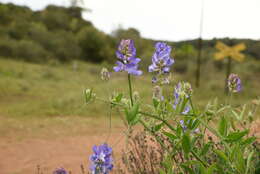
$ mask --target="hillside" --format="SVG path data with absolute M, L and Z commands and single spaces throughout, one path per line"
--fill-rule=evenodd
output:
M 73 60 L 78 60 L 89 61 L 97 63 L 104 62 L 110 62 L 114 57 L 114 51 L 117 44 L 121 38 L 130 38 L 134 40 L 138 51 L 138 56 L 144 59 L 150 59 L 153 51 L 154 40 L 142 38 L 138 30 L 133 28 L 125 29 L 120 28 L 114 31 L 109 35 L 102 32 L 93 26 L 91 22 L 82 18 L 83 9 L 76 7 L 63 7 L 51 5 L 40 11 L 33 11 L 28 7 L 11 4 L 6 4 L 0 3 L 0 56 L 8 57 L 14 59 L 21 59 L 26 61 L 42 63 L 46 62 L 67 62 Z M 226 38 L 220 39 L 207 40 L 203 42 L 203 59 L 208 59 L 212 57 L 212 53 L 215 51 L 214 47 L 217 40 L 220 40 L 227 44 L 232 45 L 243 41 L 247 46 L 246 54 L 249 59 L 260 59 L 260 41 L 245 39 L 234 39 Z M 173 56 L 178 59 L 185 59 L 185 62 L 196 59 L 198 40 L 190 40 L 192 41 L 173 42 L 169 42 L 175 49 Z M 185 68 L 183 64 L 177 64 L 176 69 L 181 71 Z M 148 65 L 148 61 L 145 61 L 146 65 Z

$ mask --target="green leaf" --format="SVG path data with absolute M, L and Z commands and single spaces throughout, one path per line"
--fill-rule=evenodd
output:
M 234 132 L 230 133 L 226 138 L 225 141 L 230 143 L 239 141 L 240 140 L 246 135 L 247 135 L 249 131 L 247 130 L 240 132 Z
M 153 105 L 156 110 L 160 102 L 159 101 L 157 98 L 153 98 Z
M 122 92 L 121 94 L 120 92 L 115 98 L 115 100 L 117 103 L 121 102 L 121 100 L 123 96 Z
M 248 173 L 250 167 L 250 163 L 254 153 L 256 152 L 252 151 L 248 156 L 247 161 L 246 170 L 246 174 Z
M 240 120 L 238 113 L 233 110 L 231 111 L 234 117 L 238 120 Z
M 170 138 L 170 140 L 175 141 L 173 140 L 177 139 L 177 136 L 176 136 L 171 133 L 167 132 L 163 132 L 163 134 Z
M 198 166 L 200 167 L 199 168 L 200 174 L 207 174 L 207 170 L 202 164 Z
M 241 145 L 247 145 L 251 144 L 256 141 L 256 137 L 252 137 L 248 138 L 241 142 Z
M 236 153 L 238 149 L 239 148 L 240 148 L 239 144 L 237 144 L 233 146 L 231 150 L 230 159 L 232 161 L 236 160 Z
M 191 146 L 190 137 L 187 133 L 183 135 L 182 140 L 182 147 L 185 153 L 188 154 L 191 150 Z
M 190 167 L 184 164 L 181 164 L 181 166 L 184 170 L 190 174 L 194 174 L 194 173 Z
M 225 153 L 219 150 L 215 149 L 213 151 L 223 160 L 226 162 L 228 162 L 228 158 L 225 154 Z
M 152 127 L 152 130 L 155 132 L 159 131 L 164 124 L 165 123 L 162 123 L 158 124 Z
M 239 172 L 244 174 L 245 172 L 246 166 L 242 151 L 241 152 L 241 148 L 238 148 L 236 152 L 236 156 L 235 165 L 237 169 Z
M 163 170 L 164 169 L 159 169 L 159 174 L 166 174 L 165 170 L 164 172 Z
M 243 119 L 244 114 L 246 109 L 246 105 L 243 105 L 242 111 L 239 113 L 241 114 L 239 114 L 233 110 L 232 111 L 233 114 L 237 120 L 242 121 Z
M 199 123 L 199 121 L 200 120 L 196 119 L 192 121 L 191 124 L 190 129 L 192 129 L 192 130 L 198 127 Z
M 133 105 L 134 106 L 130 108 L 130 110 L 125 109 L 126 117 L 126 119 L 129 125 L 133 125 L 137 123 L 138 121 L 138 116 L 137 118 L 139 109 L 139 105 L 140 104 L 136 103 Z
M 183 112 L 188 101 L 187 97 L 186 99 L 185 97 L 183 101 L 182 101 L 179 113 L 182 113 Z M 178 108 L 177 107 L 177 109 L 178 109 Z
M 213 174 L 214 170 L 216 170 L 216 166 L 217 165 L 213 164 L 207 169 L 207 174 Z
M 212 145 L 212 142 L 208 142 L 210 143 L 205 144 L 202 149 L 200 153 L 201 157 L 202 156 L 206 155 Z
M 226 136 L 227 134 L 227 130 L 228 126 L 227 121 L 225 118 L 226 117 L 222 117 L 219 123 L 218 128 L 219 133 L 223 136 Z

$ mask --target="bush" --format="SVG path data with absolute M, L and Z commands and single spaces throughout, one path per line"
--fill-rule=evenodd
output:
M 0 55 L 4 57 L 14 57 L 15 55 L 14 53 L 15 49 L 15 45 L 18 43 L 14 40 L 9 38 L 9 37 L 5 37 L 1 39 L 0 42 Z
M 50 56 L 50 55 L 43 47 L 36 43 L 32 41 L 24 40 L 20 40 L 22 41 L 17 42 L 14 47 L 13 53 L 16 58 L 20 59 L 20 58 L 27 61 L 36 62 L 43 62 L 47 60 Z
M 81 46 L 82 52 L 81 59 L 94 62 L 101 62 L 107 59 L 108 56 L 111 52 L 109 47 L 106 42 L 107 38 L 105 34 L 96 30 L 95 28 L 91 27 L 84 27 L 77 35 L 77 37 L 80 48 Z
M 51 48 L 50 49 L 58 60 L 59 60 L 62 62 L 68 61 L 76 59 L 79 59 L 81 54 L 81 49 L 77 43 L 77 41 L 73 34 L 69 32 L 59 31 L 60 32 L 56 32 L 54 36 L 53 34 L 53 38 L 52 41 L 54 46 Z

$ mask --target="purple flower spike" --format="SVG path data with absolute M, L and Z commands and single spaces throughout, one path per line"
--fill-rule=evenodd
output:
M 168 73 L 170 72 L 170 68 L 174 61 L 170 56 L 171 51 L 171 47 L 165 43 L 161 42 L 157 42 L 155 45 L 155 50 L 156 48 L 154 55 L 152 57 L 152 64 L 149 66 L 148 71 L 151 72 L 158 72 L 159 74 L 164 73 Z
M 115 72 L 125 71 L 129 73 L 127 74 L 137 75 L 141 75 L 143 71 L 139 70 L 138 69 L 138 64 L 141 60 L 140 58 L 136 58 L 136 47 L 135 49 L 133 40 L 128 39 L 126 40 L 121 40 L 121 41 L 116 52 L 116 55 L 118 59 L 119 60 L 115 63 L 118 65 L 113 68 Z
M 240 92 L 242 90 L 242 86 L 241 81 L 238 75 L 236 74 L 230 74 L 228 80 L 228 87 L 230 92 L 235 92 L 233 93 Z
M 67 174 L 67 171 L 63 168 L 58 168 L 52 172 L 54 173 L 52 174 Z
M 103 144 L 99 146 L 93 146 L 93 150 L 94 154 L 90 156 L 90 160 L 92 163 L 91 168 L 90 166 L 91 174 L 109 174 L 109 173 L 113 168 L 113 166 L 112 161 L 113 163 L 112 156 L 112 148 L 110 147 L 106 144 Z

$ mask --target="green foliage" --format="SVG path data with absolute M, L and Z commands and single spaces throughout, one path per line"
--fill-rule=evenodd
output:
M 78 32 L 77 37 L 77 38 L 79 45 L 83 51 L 81 56 L 83 60 L 95 62 L 101 62 L 112 56 L 113 55 L 108 55 L 110 54 L 108 46 L 106 41 L 107 41 L 108 38 L 107 37 L 104 33 L 98 31 L 93 27 L 85 27 Z
M 119 101 L 114 96 L 114 100 L 110 101 L 111 107 L 119 112 L 123 110 L 125 115 L 123 119 L 128 131 L 128 137 L 130 137 L 134 126 L 139 122 L 143 127 L 160 145 L 164 150 L 164 157 L 162 163 L 164 167 L 159 170 L 161 174 L 215 174 L 219 173 L 236 174 L 255 174 L 257 171 L 260 153 L 256 144 L 256 137 L 249 134 L 250 127 L 256 108 L 247 109 L 247 105 L 233 105 L 231 96 L 227 97 L 225 104 L 219 104 L 216 99 L 212 104 L 211 102 L 202 108 L 197 106 L 192 97 L 193 91 L 190 84 L 186 82 L 180 82 L 174 87 L 171 81 L 167 84 L 156 83 L 157 94 L 150 97 L 150 102 L 133 101 L 132 96 L 132 84 L 129 73 L 128 76 L 129 93 L 130 99 L 120 97 Z M 168 90 L 174 91 L 174 95 L 167 96 L 166 93 L 162 100 L 163 89 Z M 193 52 L 191 46 L 181 48 L 187 52 Z M 137 83 L 143 83 L 140 79 Z M 250 114 L 250 117 L 245 117 Z
M 55 6 L 51 5 L 42 11 L 33 12 L 28 7 L 22 7 L 11 4 L 0 4 L 0 17 L 1 21 L 0 26 L 1 26 L 0 35 L 2 37 L 0 45 L 0 55 L 7 57 L 26 60 L 26 61 L 37 62 L 43 62 L 49 60 L 55 59 L 61 62 L 65 62 L 77 59 L 89 60 L 95 62 L 100 62 L 105 60 L 111 54 L 110 45 L 104 44 L 104 42 L 112 43 L 108 40 L 108 36 L 98 31 L 96 28 L 92 27 L 91 23 L 82 19 L 81 13 L 82 9 L 78 7 L 70 7 L 68 8 Z M 86 33 L 82 32 L 86 28 L 91 28 L 92 31 Z M 92 55 L 92 51 L 95 52 L 98 50 L 98 55 Z M 20 50 L 24 48 L 24 52 Z M 87 46 L 84 44 L 88 42 Z M 90 36 L 94 33 L 93 37 Z
M 149 65 L 154 50 L 153 46 L 154 40 L 142 38 L 141 34 L 136 28 L 129 28 L 127 29 L 119 28 L 115 30 L 109 35 L 102 32 L 95 28 L 90 21 L 82 19 L 82 13 L 85 9 L 80 7 L 81 2 L 72 0 L 70 7 L 63 7 L 51 5 L 40 11 L 33 11 L 27 7 L 15 5 L 11 3 L 7 4 L 0 3 L 0 56 L 2 56 L 34 62 L 43 62 L 42 60 L 65 62 L 77 59 L 98 63 L 103 62 L 107 62 L 113 65 L 115 55 L 114 50 L 120 40 L 124 38 L 130 38 L 135 40 L 135 44 L 138 51 L 137 54 L 142 60 L 142 65 L 139 67 L 144 70 Z M 174 71 L 181 73 L 194 73 L 194 65 L 197 54 L 197 40 L 192 40 L 183 42 L 170 42 L 176 52 L 171 56 L 177 60 L 174 66 Z M 242 42 L 246 44 L 248 49 L 245 52 L 247 61 L 244 66 L 244 69 L 256 72 L 259 72 L 260 68 L 256 63 L 252 63 L 253 59 L 259 60 L 259 41 L 234 39 L 225 38 L 220 40 L 226 44 L 233 45 Z M 213 53 L 215 52 L 214 47 L 216 43 L 216 39 L 203 41 L 202 62 L 202 66 L 211 66 L 220 71 L 223 69 L 223 63 L 215 62 L 212 58 Z M 21 51 L 15 51 L 16 47 L 29 47 L 29 42 L 38 45 L 26 50 L 27 54 L 22 54 Z M 38 59 L 33 48 L 40 51 Z M 30 55 L 26 59 L 24 55 Z M 23 40 L 27 40 L 25 44 Z

